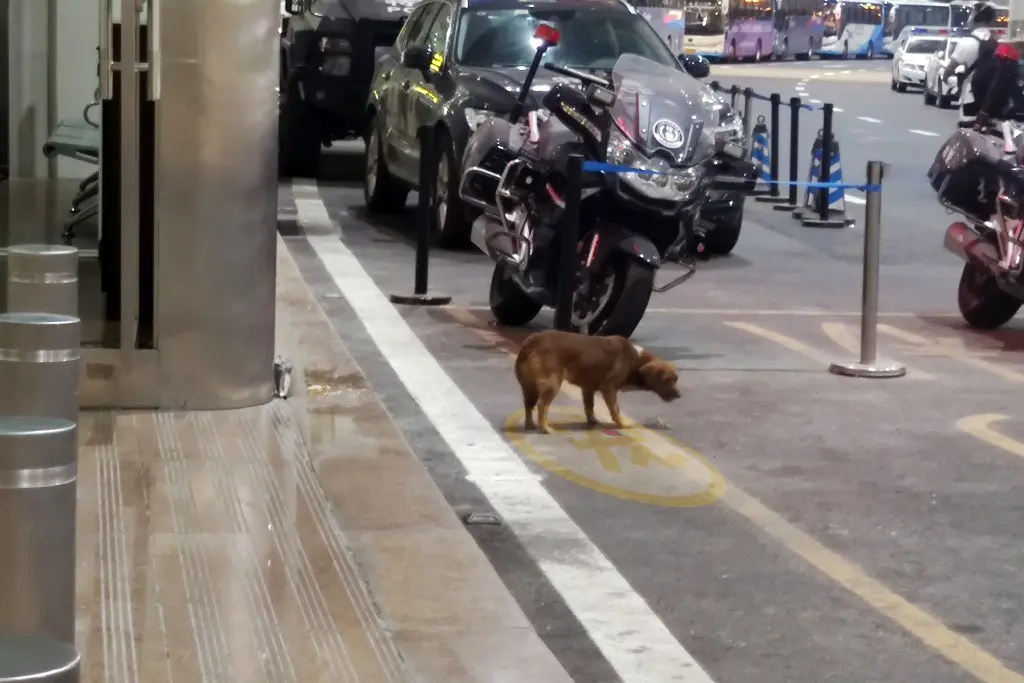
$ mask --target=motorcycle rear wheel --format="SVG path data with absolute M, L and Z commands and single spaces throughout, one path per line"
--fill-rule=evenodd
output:
M 967 263 L 963 269 L 959 284 L 957 299 L 959 309 L 964 320 L 973 328 L 988 330 L 995 329 L 1010 321 L 1022 306 L 1022 302 L 1000 289 L 994 276 L 977 266 Z
M 640 323 L 645 313 L 653 291 L 656 269 L 622 255 L 613 255 L 606 263 L 607 277 L 611 278 L 611 294 L 593 319 L 581 326 L 584 333 L 593 336 L 607 336 L 618 335 L 629 338 Z M 583 303 L 579 299 L 580 295 L 578 291 L 574 297 L 573 310 L 574 324 Z

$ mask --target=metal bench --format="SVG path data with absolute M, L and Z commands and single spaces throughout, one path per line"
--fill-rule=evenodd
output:
M 43 154 L 49 158 L 58 157 L 66 157 L 98 165 L 101 138 L 99 129 L 84 120 L 76 120 L 64 119 L 59 122 L 56 128 L 43 146 Z

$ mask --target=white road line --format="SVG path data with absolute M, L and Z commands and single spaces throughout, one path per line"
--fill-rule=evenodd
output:
M 833 112 L 836 113 L 845 113 L 845 110 L 839 107 L 835 107 L 834 105 L 833 110 Z
M 882 123 L 882 121 L 878 119 L 872 117 L 862 116 L 857 116 L 859 120 L 871 123 Z
M 815 104 L 822 104 L 822 101 L 819 99 L 812 99 L 811 98 L 810 103 Z
M 572 520 L 531 471 L 451 379 L 372 280 L 356 258 L 337 236 L 309 235 L 307 240 L 395 373 L 467 471 L 467 475 L 476 484 L 536 562 L 624 683 L 713 683 L 711 678 L 679 643 L 642 598 L 579 526 Z M 318 220 L 317 214 L 305 215 L 299 205 L 299 222 Z M 564 553 L 551 551 L 557 547 L 572 549 Z
M 857 195 L 852 194 L 851 192 L 847 191 L 845 194 L 845 201 L 853 204 L 862 205 L 866 204 L 866 199 Z
M 915 129 L 910 129 L 909 132 L 920 135 L 932 137 L 933 136 L 939 136 L 939 133 L 934 132 L 930 131 Z

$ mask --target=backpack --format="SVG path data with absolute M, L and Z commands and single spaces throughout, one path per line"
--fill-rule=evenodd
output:
M 996 56 L 997 40 L 992 35 L 983 40 L 976 36 L 971 37 L 979 41 L 979 57 L 963 76 L 965 80 L 973 74 L 970 80 L 970 86 L 975 106 L 979 112 L 983 109 L 990 115 L 997 118 L 1008 105 L 1013 94 L 1013 85 L 1016 81 L 1016 68 L 1007 68 Z

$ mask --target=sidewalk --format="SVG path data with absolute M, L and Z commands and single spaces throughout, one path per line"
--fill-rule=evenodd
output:
M 570 679 L 544 644 L 406 443 L 319 308 L 279 238 L 278 259 L 278 350 L 294 363 L 292 398 L 253 409 L 220 412 L 132 413 L 86 412 L 81 419 L 78 539 L 78 646 L 84 661 L 83 683 L 259 683 L 436 683 L 490 682 L 568 683 Z

